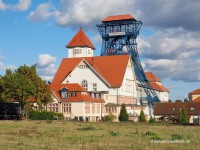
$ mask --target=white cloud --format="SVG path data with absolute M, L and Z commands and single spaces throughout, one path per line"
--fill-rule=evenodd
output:
M 14 65 L 9 65 L 5 68 L 8 69 L 14 70 L 18 68 Z
M 91 36 L 91 41 L 94 45 L 99 44 L 103 43 L 102 42 L 102 39 L 100 34 L 93 36 L 92 38 Z
M 4 0 L 0 0 L 0 10 L 6 10 L 7 8 L 6 4 L 2 1 Z
M 69 26 L 74 27 L 78 26 L 94 28 L 96 23 L 100 23 L 101 20 L 109 15 L 111 15 L 133 13 L 134 11 L 134 15 L 138 15 L 138 11 L 135 11 L 134 6 L 134 1 L 132 0 L 126 0 L 126 2 L 118 0 L 97 0 L 93 1 L 89 0 L 81 0 L 83 1 L 77 0 L 70 1 L 68 0 L 61 0 L 60 8 L 54 8 L 56 7 L 49 3 L 40 4 L 35 10 L 30 13 L 29 17 L 28 17 L 30 21 L 42 21 L 47 19 L 50 17 L 54 16 L 57 23 L 61 26 Z
M 108 0 L 110 1 L 104 0 L 97 0 L 93 1 L 89 0 L 83 0 L 81 1 L 77 0 L 69 1 L 65 1 L 63 0 L 61 5 L 62 7 L 59 12 L 61 13 L 56 17 L 57 24 L 65 26 L 66 25 L 71 25 L 75 26 L 79 25 L 88 26 L 90 27 L 99 22 L 99 24 L 101 20 L 109 15 L 112 15 L 128 13 L 134 12 L 136 16 L 137 15 L 137 11 L 133 11 L 134 9 L 134 1 L 132 0 L 126 0 L 126 2 L 118 0 Z
M 58 12 L 57 11 L 52 4 L 48 3 L 44 3 L 39 5 L 38 6 L 35 11 L 31 11 L 30 15 L 28 17 L 29 20 L 33 22 L 42 21 L 46 20 L 50 17 L 59 15 L 58 14 Z
M 0 10 L 5 10 L 20 11 L 25 11 L 29 9 L 31 5 L 32 0 L 19 0 L 18 3 L 13 5 L 14 4 L 7 4 L 2 1 L 4 0 L 0 0 Z
M 2 60 L 6 58 L 5 56 L 0 56 L 0 60 Z
M 138 1 L 134 0 L 123 0 L 125 1 L 117 0 L 97 0 L 93 1 L 89 0 L 60 0 L 60 5 L 56 8 L 52 5 L 50 6 L 54 9 L 46 9 L 45 13 L 37 13 L 35 20 L 42 20 L 41 18 L 46 19 L 52 16 L 54 16 L 57 23 L 62 26 L 69 26 L 74 27 L 79 26 L 91 28 L 94 28 L 94 24 L 99 23 L 101 20 L 110 15 L 125 14 L 130 13 L 136 17 L 136 19 L 142 20 L 145 26 L 149 26 L 155 28 L 176 28 L 180 27 L 187 30 L 194 30 L 199 31 L 200 21 L 200 16 L 199 9 L 200 1 L 191 1 L 185 0 L 167 1 L 153 0 L 149 1 L 143 0 Z M 37 8 L 34 12 L 37 12 L 41 4 Z M 50 3 L 44 3 L 48 5 Z
M 50 82 L 53 80 L 53 76 L 40 76 L 43 80 L 47 81 L 51 81 Z
M 38 60 L 37 63 L 38 67 L 44 67 L 48 66 L 56 61 L 56 57 L 52 57 L 51 55 L 47 54 L 41 54 L 38 56 Z
M 37 64 L 36 62 L 37 66 L 36 64 L 37 70 L 37 72 L 42 79 L 47 81 L 51 81 L 53 78 L 57 70 L 57 68 L 55 64 L 54 64 L 56 60 L 56 57 L 52 57 L 51 55 L 47 54 L 40 54 L 38 57 Z
M 187 31 L 181 28 L 176 28 L 172 29 L 168 29 L 159 31 L 151 36 L 149 37 L 139 37 L 137 42 L 138 44 L 138 48 L 141 56 L 146 58 L 155 59 L 189 59 L 195 57 L 200 56 L 200 36 L 198 33 L 192 32 Z
M 55 65 L 56 64 L 49 64 L 48 66 L 41 68 L 39 68 L 37 69 L 39 74 L 43 76 L 45 75 L 46 76 L 50 75 L 54 75 L 57 69 Z
M 19 11 L 24 11 L 28 10 L 31 5 L 32 0 L 19 0 L 18 4 L 14 5 L 13 8 L 14 10 Z
M 138 44 L 139 54 L 143 61 L 144 67 L 146 71 L 151 71 L 157 75 L 161 78 L 170 78 L 173 80 L 181 80 L 187 82 L 195 82 L 200 81 L 199 77 L 200 73 L 200 63 L 199 59 L 200 55 L 200 42 L 200 35 L 195 32 L 187 31 L 182 28 L 175 28 L 171 29 L 160 30 L 151 36 L 147 37 L 140 37 L 137 42 Z
M 144 62 L 142 63 L 145 63 L 145 66 L 144 70 L 149 70 L 156 74 L 159 78 L 170 78 L 173 80 L 179 81 L 180 80 L 187 82 L 196 82 L 200 81 L 200 60 L 188 60 L 187 62 L 184 60 L 171 60 L 165 59 L 151 60 L 151 59 Z
M 5 68 L 5 66 L 3 62 L 0 62 L 0 70 L 4 70 Z

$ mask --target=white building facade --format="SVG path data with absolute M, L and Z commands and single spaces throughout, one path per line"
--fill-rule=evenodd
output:
M 88 101 L 77 102 L 76 99 L 72 100 L 67 100 L 70 102 L 71 110 L 70 114 L 63 115 L 68 118 L 73 119 L 78 117 L 78 120 L 95 121 L 102 119 L 102 117 L 111 113 L 115 116 L 115 120 L 118 121 L 118 117 L 120 112 L 121 104 L 125 104 L 129 115 L 131 120 L 134 117 L 139 115 L 141 108 L 145 110 L 147 106 L 141 106 L 140 100 L 141 96 L 145 98 L 145 94 L 137 84 L 137 79 L 134 70 L 131 57 L 130 55 L 123 55 L 101 56 L 93 56 L 93 52 L 95 49 L 93 45 L 85 34 L 81 28 L 79 31 L 69 43 L 66 47 L 68 48 L 68 58 L 63 58 L 63 59 L 52 82 L 52 85 L 78 84 L 83 87 L 90 96 Z M 155 88 L 156 91 L 160 99 L 167 101 L 168 99 L 167 91 L 162 91 Z M 54 102 L 57 103 L 61 102 L 58 97 L 54 96 Z M 59 112 L 64 112 L 60 108 Z M 97 101 L 97 99 L 101 99 L 101 101 Z M 148 110 L 147 108 L 146 114 L 148 114 Z M 94 98 L 96 103 L 94 103 Z

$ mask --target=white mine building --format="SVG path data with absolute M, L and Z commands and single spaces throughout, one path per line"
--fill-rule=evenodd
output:
M 133 67 L 133 63 L 130 55 L 122 55 L 100 56 L 93 56 L 95 48 L 87 36 L 81 28 L 78 32 L 67 45 L 68 51 L 68 58 L 63 58 L 63 59 L 51 84 L 49 84 L 54 102 L 47 104 L 47 110 L 63 113 L 65 119 L 69 120 L 74 119 L 74 120 L 97 121 L 101 120 L 106 115 L 112 113 L 115 117 L 115 121 L 118 121 L 118 117 L 120 112 L 121 106 L 124 103 L 128 112 L 130 120 L 136 121 L 142 108 L 147 115 L 149 114 L 148 106 L 141 105 L 141 99 L 145 99 L 145 93 L 143 89 L 138 86 L 138 82 Z M 151 86 L 155 91 L 161 102 L 164 101 L 168 101 L 169 97 L 169 91 L 163 86 L 161 81 L 151 72 L 145 72 L 146 76 Z

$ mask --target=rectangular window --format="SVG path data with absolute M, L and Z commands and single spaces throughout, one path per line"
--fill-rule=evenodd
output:
M 93 83 L 93 91 L 97 91 L 97 83 Z
M 63 99 L 67 98 L 68 94 L 67 92 L 61 92 L 61 96 Z
M 92 50 L 88 50 L 88 54 L 92 54 Z
M 81 69 L 87 69 L 89 67 L 85 65 L 79 65 L 78 67 Z
M 76 91 L 74 94 L 73 92 L 73 96 L 76 97 L 77 95 Z
M 82 49 L 74 49 L 73 51 L 73 55 L 80 54 L 82 53 L 81 50 Z
M 95 113 L 95 103 L 93 103 L 92 106 L 92 113 Z
M 90 103 L 85 103 L 85 111 L 86 115 L 88 113 L 90 113 Z
M 112 113 L 114 113 L 114 108 L 112 108 Z
M 97 104 L 97 113 L 100 113 L 100 104 Z
M 91 98 L 94 98 L 94 93 L 91 93 Z
M 49 104 L 49 110 L 54 112 L 58 112 L 58 104 L 56 103 L 52 103 L 54 104 Z
M 96 99 L 99 99 L 99 94 L 96 94 Z
M 63 112 L 66 113 L 71 113 L 71 104 L 69 103 L 65 104 L 63 104 Z
M 69 97 L 72 97 L 73 94 L 71 93 L 69 93 Z
M 194 111 L 194 108 L 190 108 L 190 111 Z

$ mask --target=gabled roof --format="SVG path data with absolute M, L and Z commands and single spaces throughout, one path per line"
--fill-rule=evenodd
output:
M 100 102 L 104 103 L 105 101 L 101 99 L 91 98 L 90 95 L 83 87 L 76 83 L 72 84 L 49 84 L 49 86 L 53 94 L 58 101 L 63 102 L 89 102 L 102 103 Z M 72 96 L 74 95 L 72 94 L 71 98 L 69 95 L 66 99 L 62 99 L 61 96 L 61 95 L 60 91 L 63 87 L 67 88 L 69 90 L 69 94 L 70 93 L 76 93 L 76 96 Z
M 150 83 L 152 82 L 149 83 L 152 88 L 159 91 L 164 92 L 169 92 L 169 90 L 162 85 L 160 85 L 154 82 L 155 83 Z
M 147 78 L 149 82 L 161 82 L 159 78 L 151 72 L 145 72 L 146 78 Z
M 155 104 L 154 113 L 154 115 L 178 115 L 180 111 L 180 107 L 181 109 L 184 105 L 184 107 L 188 115 L 199 115 L 200 113 L 200 103 L 188 102 L 163 102 L 161 103 L 159 102 Z M 194 108 L 194 111 L 190 111 L 190 108 Z
M 125 14 L 123 15 L 109 16 L 102 20 L 102 22 L 116 21 L 123 20 L 135 20 L 132 15 L 128 14 Z
M 197 98 L 192 101 L 194 102 L 200 102 L 200 96 L 198 97 Z
M 194 94 L 200 94 L 200 89 L 197 89 L 189 93 L 189 95 Z
M 68 44 L 66 47 L 68 48 L 81 47 L 89 47 L 93 49 L 94 51 L 95 49 L 95 47 L 94 46 L 87 36 L 82 29 L 81 27 L 80 30 L 78 32 L 72 39 Z
M 112 56 L 98 56 L 94 57 L 74 58 L 64 58 L 61 63 L 54 78 L 52 83 L 55 84 L 61 84 L 64 79 L 69 75 L 81 61 L 87 61 L 100 77 L 102 77 L 102 79 L 110 84 L 110 86 L 116 88 L 116 87 L 120 87 L 123 81 L 124 76 L 127 65 L 130 58 L 130 55 L 114 55 Z

